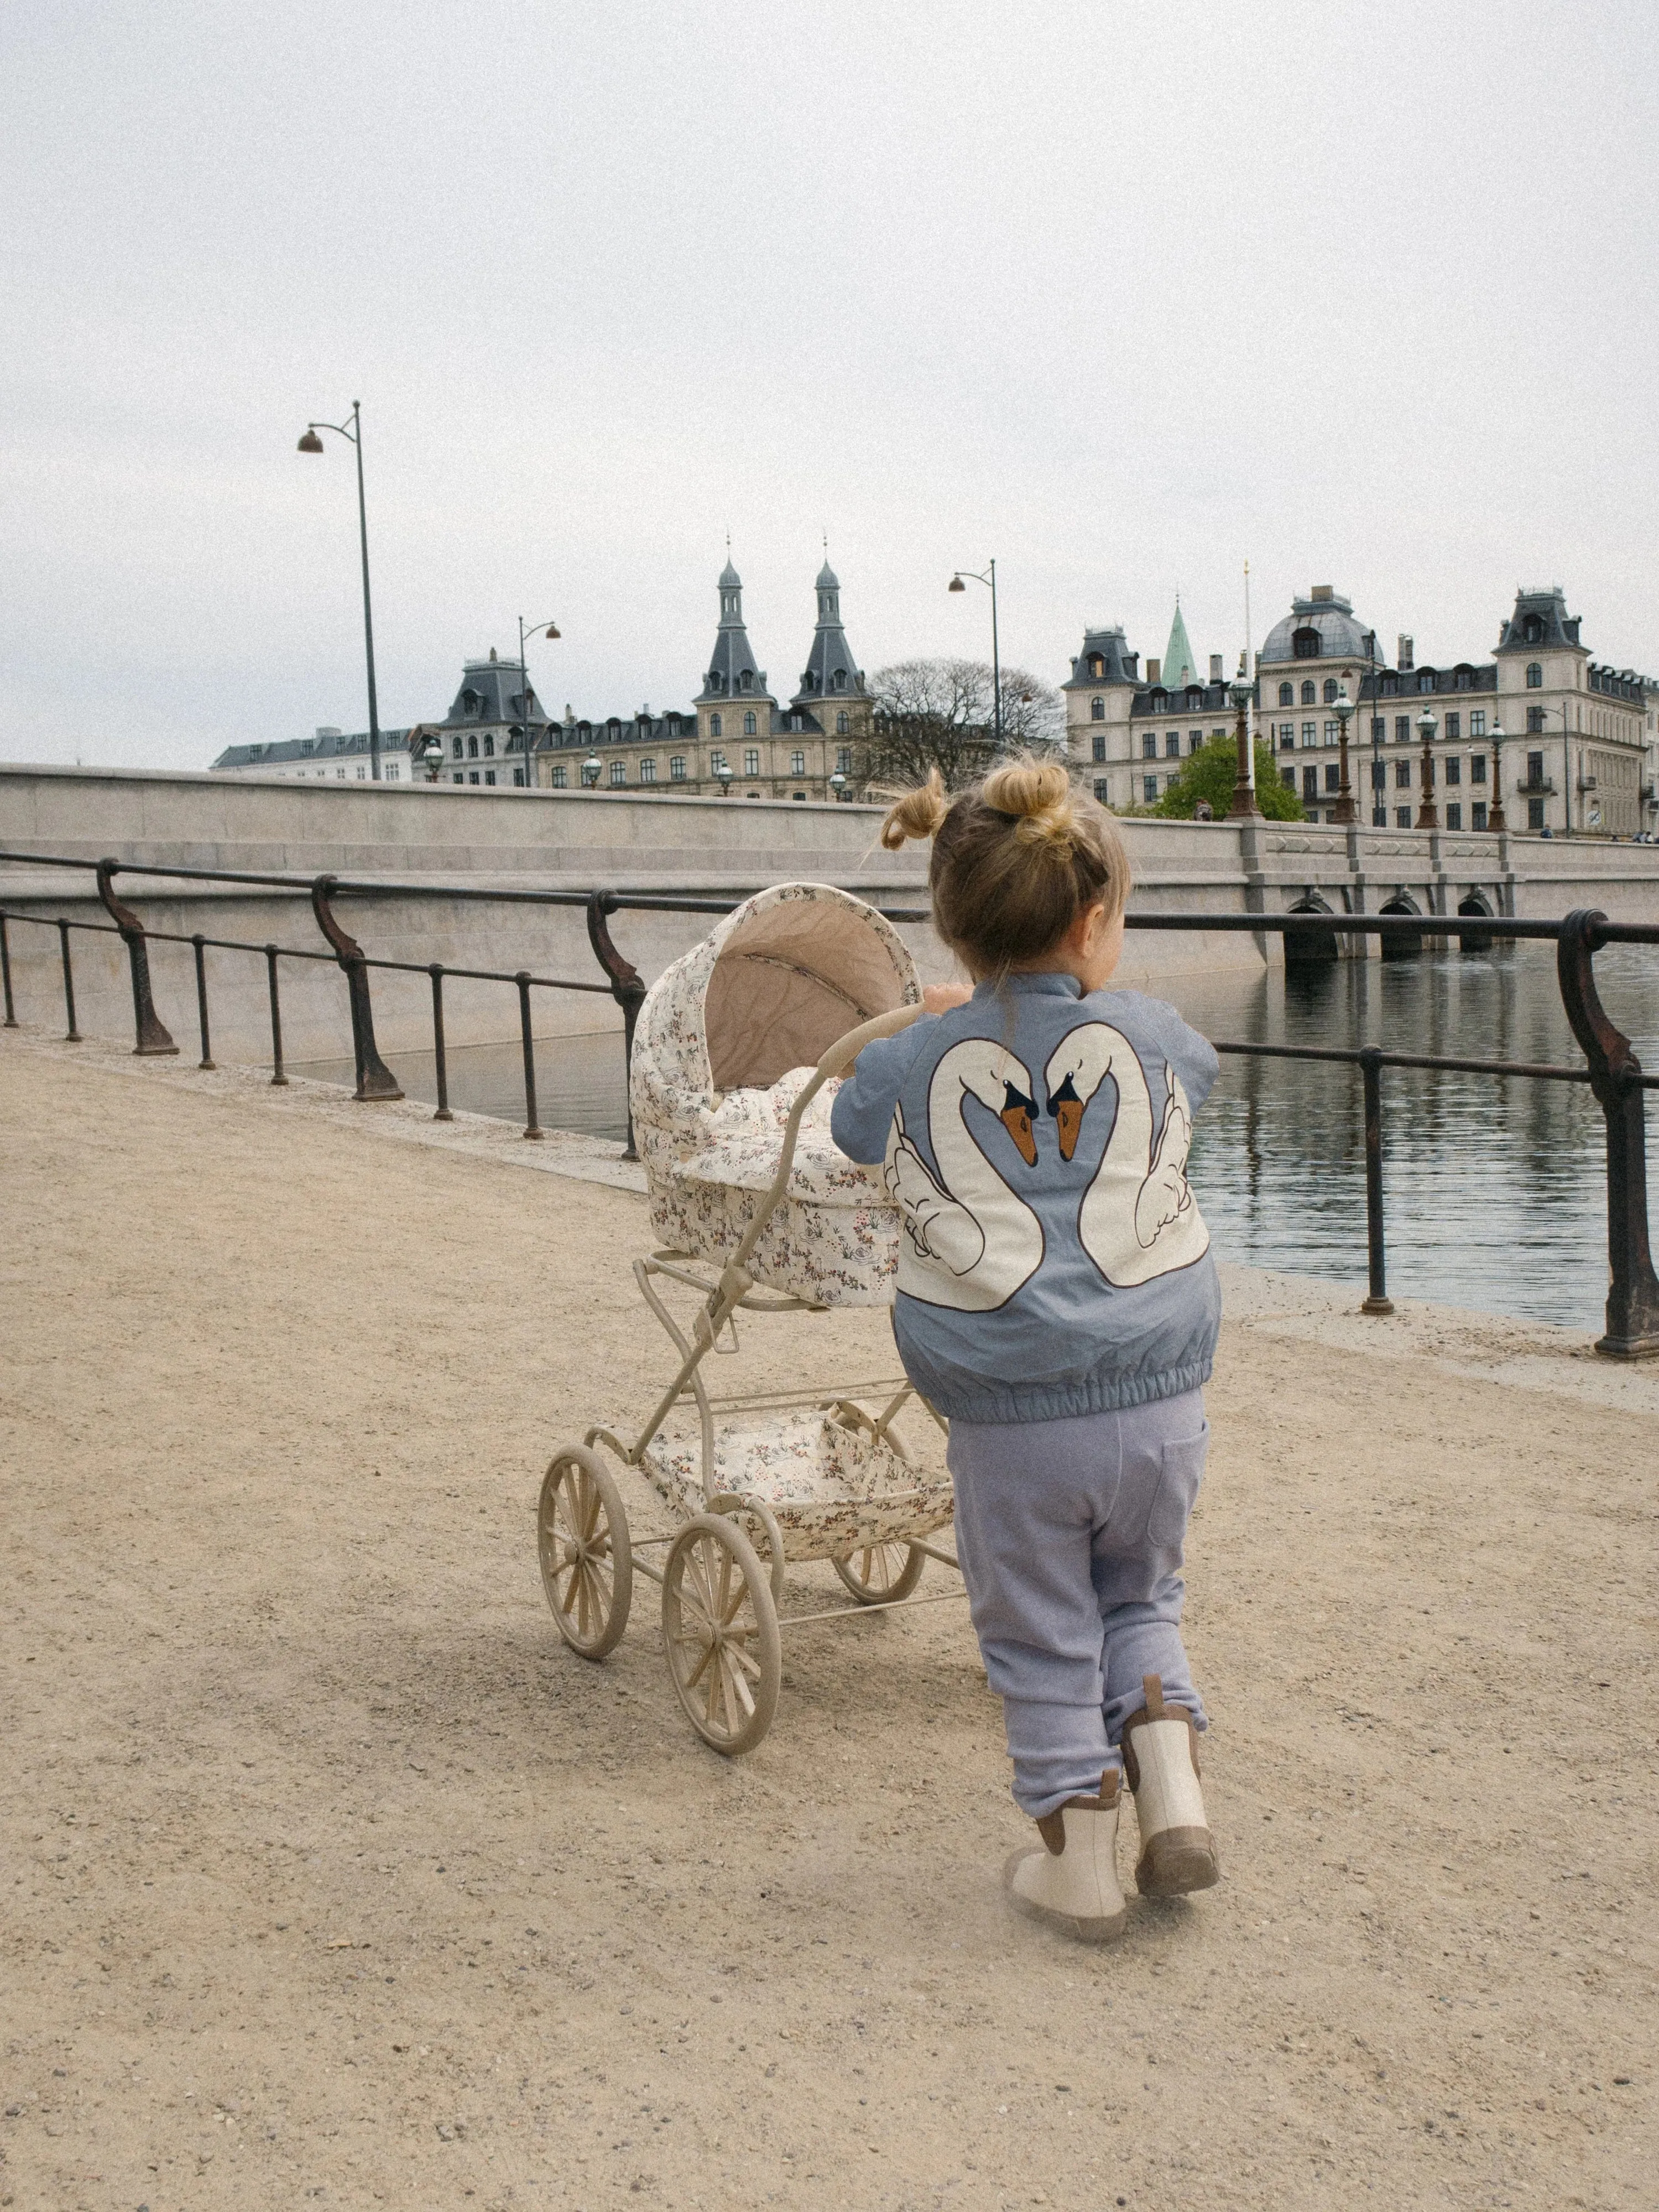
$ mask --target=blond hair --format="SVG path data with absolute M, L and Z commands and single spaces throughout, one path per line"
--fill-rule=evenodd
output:
M 936 926 L 941 936 L 979 975 L 1003 976 L 1014 966 L 1048 956 L 1083 911 L 1102 902 L 1110 921 L 1124 911 L 1131 881 L 1127 854 L 1112 817 L 1097 802 L 1075 792 L 1062 763 L 1021 755 L 994 769 L 981 783 L 949 799 L 937 769 L 924 785 L 903 795 L 890 808 L 882 825 L 881 844 L 896 852 L 909 839 L 932 838 L 929 879 Z

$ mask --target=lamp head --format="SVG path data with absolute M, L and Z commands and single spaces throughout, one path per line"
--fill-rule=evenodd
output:
M 1242 714 L 1250 702 L 1252 689 L 1250 684 L 1241 676 L 1229 686 L 1229 696 L 1236 711 Z
M 953 576 L 947 588 L 950 592 L 961 592 L 965 591 L 965 585 L 960 573 Z
M 1417 729 L 1423 742 L 1426 744 L 1431 742 L 1437 734 L 1439 727 L 1438 721 L 1431 710 L 1425 707 L 1417 720 Z
M 832 774 L 829 780 L 831 787 L 838 793 L 845 786 L 847 779 L 844 775 L 838 771 Z
M 308 428 L 299 441 L 296 450 L 303 453 L 319 454 L 325 451 L 322 442 L 313 428 Z
M 1356 709 L 1355 704 L 1349 695 L 1346 685 L 1339 688 L 1336 698 L 1332 703 L 1332 712 L 1339 720 L 1345 732 Z
M 558 640 L 561 636 L 561 632 L 556 625 L 550 623 L 544 633 L 546 639 L 550 640 Z
M 1500 722 L 1495 720 L 1490 733 L 1493 744 L 1501 744 L 1505 735 Z

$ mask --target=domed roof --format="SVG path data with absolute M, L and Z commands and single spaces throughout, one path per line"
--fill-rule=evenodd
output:
M 718 580 L 719 588 L 741 588 L 741 579 L 728 555 L 728 560 Z
M 1316 587 L 1314 596 L 1295 599 L 1291 614 L 1272 627 L 1257 656 L 1259 665 L 1287 662 L 1300 658 L 1369 659 L 1368 631 L 1353 619 L 1352 604 L 1327 587 Z M 1297 655 L 1295 641 L 1297 631 L 1312 630 L 1320 641 L 1317 655 Z
M 815 589 L 839 589 L 839 580 L 830 566 L 827 557 L 816 580 Z

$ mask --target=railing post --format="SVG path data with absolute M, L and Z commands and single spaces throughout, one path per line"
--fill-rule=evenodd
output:
M 136 1032 L 135 1055 L 175 1055 L 179 1049 L 156 1014 L 152 996 L 145 932 L 137 915 L 116 899 L 112 890 L 112 876 L 121 864 L 107 857 L 96 864 L 95 880 L 100 900 L 116 924 L 127 950 L 130 963 Z
M 538 1122 L 536 1092 L 534 1057 L 530 1003 L 531 978 L 528 971 L 519 971 L 515 979 L 520 996 L 526 1119 L 523 1134 L 526 1139 L 542 1140 L 544 1133 Z
M 19 1027 L 15 1016 L 7 928 L 7 917 L 0 912 L 0 981 L 3 983 L 4 1027 Z
M 210 1026 L 204 961 L 205 939 L 199 932 L 192 936 L 198 998 L 201 1053 L 198 1066 L 203 1070 L 214 1070 L 216 1064 L 210 1055 Z
M 278 946 L 269 943 L 264 949 L 268 969 L 268 985 L 274 1071 L 271 1082 L 274 1086 L 287 1086 L 289 1080 L 284 1072 L 277 974 Z
M 447 1096 L 446 1047 L 442 1000 L 442 965 L 435 962 L 429 964 L 432 991 L 434 1065 L 437 1095 L 436 1109 L 433 1119 L 449 1122 L 453 1119 Z
M 1392 1314 L 1395 1309 L 1387 1293 L 1385 1261 L 1380 1064 L 1378 1047 L 1363 1048 L 1359 1055 L 1364 1089 L 1364 1131 L 1369 1276 L 1369 1291 L 1360 1310 L 1376 1316 Z
M 311 896 L 315 918 L 347 978 L 356 1077 L 356 1099 L 361 1102 L 401 1099 L 404 1094 L 379 1055 L 375 1045 L 367 964 L 360 944 L 343 931 L 332 913 L 330 900 L 337 878 L 325 873 L 313 880 Z
M 66 918 L 59 918 L 57 927 L 59 930 L 67 1024 L 65 1042 L 83 1042 L 76 1024 L 70 939 L 70 925 Z
M 1606 915 L 1598 911 L 1577 909 L 1564 921 L 1558 940 L 1558 976 L 1565 1012 L 1589 1064 L 1591 1088 L 1603 1111 L 1606 1124 L 1609 1276 L 1606 1332 L 1595 1348 L 1608 1357 L 1631 1358 L 1659 1355 L 1659 1287 L 1650 1247 L 1645 1169 L 1644 1095 L 1638 1081 L 1642 1067 L 1627 1039 L 1608 1019 L 1595 988 L 1593 964 Z
M 624 1030 L 624 1064 L 625 1083 L 631 1074 L 631 1054 L 637 1017 L 647 991 L 638 971 L 617 951 L 610 937 L 606 919 L 618 903 L 614 894 L 595 890 L 589 895 L 586 908 L 588 932 L 592 950 L 611 985 L 612 994 L 623 1012 Z M 630 1083 L 627 1115 L 627 1142 L 623 1158 L 629 1162 L 637 1159 L 632 1111 Z

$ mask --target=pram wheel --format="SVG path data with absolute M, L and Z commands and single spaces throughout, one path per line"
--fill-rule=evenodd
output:
M 696 1732 L 715 1750 L 730 1756 L 750 1751 L 763 1738 L 774 1717 L 781 1680 L 781 1634 L 769 1579 L 747 1538 L 731 1521 L 710 1513 L 696 1516 L 682 1528 L 669 1553 L 663 1583 L 663 1634 L 672 1679 L 682 1705 Z
M 926 1564 L 926 1554 L 915 1547 L 900 1540 L 882 1542 L 861 1548 L 844 1558 L 833 1559 L 832 1565 L 845 1587 L 860 1603 L 868 1605 L 901 1601 L 915 1591 Z
M 544 1589 L 562 1637 L 573 1650 L 586 1659 L 599 1660 L 615 1646 L 625 1630 L 631 1604 L 631 1547 L 622 1498 L 608 1468 L 592 1449 L 570 1443 L 556 1451 L 542 1486 L 538 1516 L 538 1553 Z

